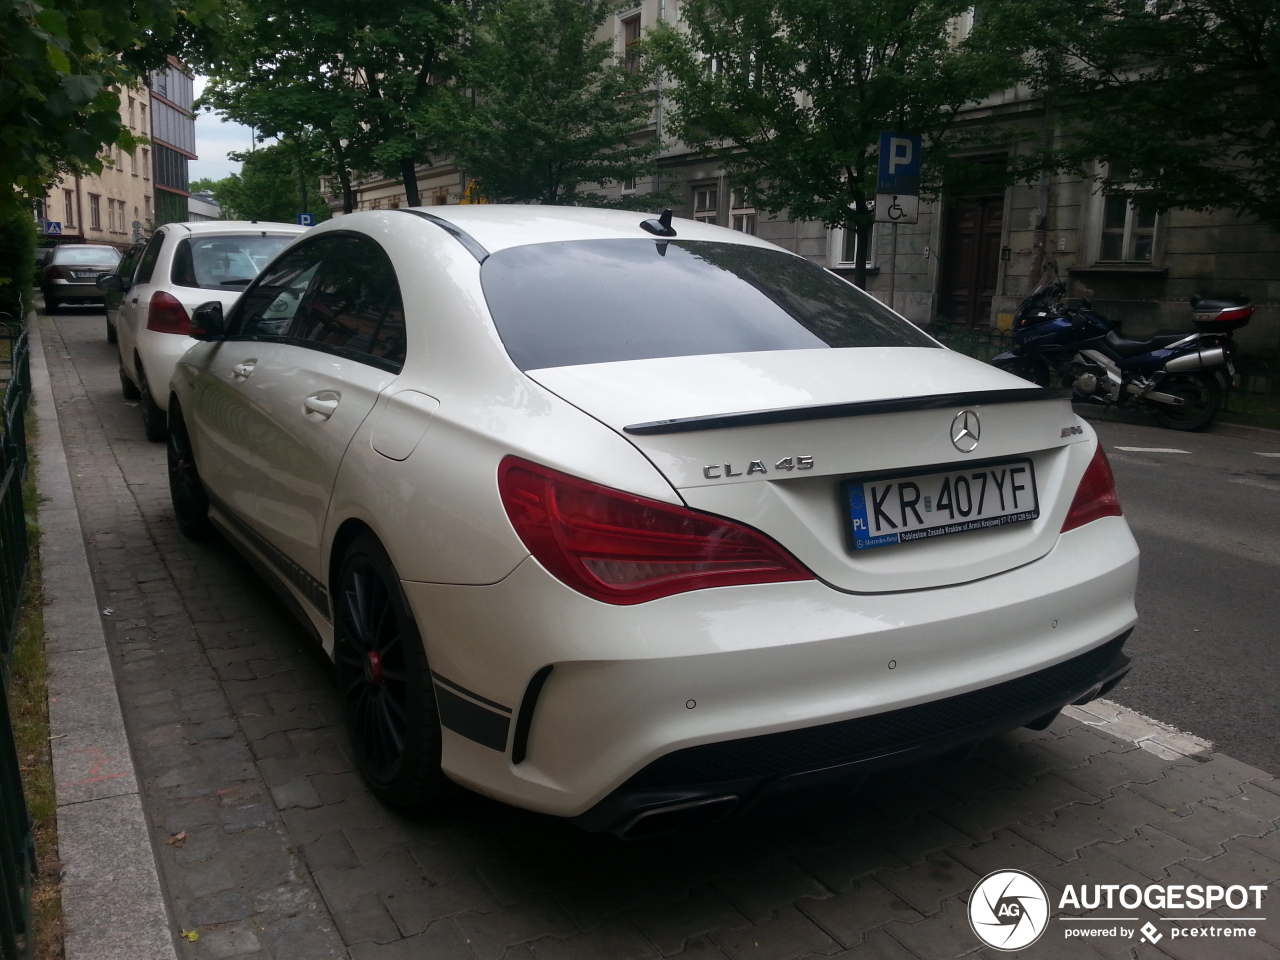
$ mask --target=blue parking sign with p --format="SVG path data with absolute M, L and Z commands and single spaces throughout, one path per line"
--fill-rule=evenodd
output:
M 307 227 L 313 226 L 315 222 L 314 214 L 305 212 L 300 212 L 297 216 L 297 220 L 298 224 Z
M 878 173 L 878 194 L 919 195 L 921 156 L 921 135 L 899 133 L 884 131 L 880 136 L 879 168 Z

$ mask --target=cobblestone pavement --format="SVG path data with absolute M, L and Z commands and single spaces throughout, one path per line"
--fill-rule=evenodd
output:
M 1045 732 L 1019 731 L 983 745 L 964 763 L 947 758 L 881 776 L 841 800 L 653 841 L 623 842 L 470 796 L 433 818 L 407 819 L 381 808 L 363 788 L 349 761 L 326 666 L 242 559 L 223 543 L 190 544 L 172 522 L 160 445 L 143 441 L 139 412 L 120 398 L 113 353 L 99 316 L 40 319 L 92 567 L 175 931 L 196 931 L 198 941 L 179 940 L 179 955 L 190 958 L 408 960 L 646 960 L 650 958 L 794 960 L 823 956 L 896 960 L 994 956 L 971 932 L 964 907 L 975 882 L 992 870 L 1020 867 L 1044 882 L 1054 905 L 1065 884 L 1191 883 L 1270 884 L 1271 920 L 1255 924 L 1258 937 L 1230 942 L 1173 938 L 1173 924 L 1145 906 L 1124 914 L 1157 923 L 1159 942 L 1067 939 L 1064 916 L 1091 912 L 1053 910 L 1048 932 L 1026 957 L 1276 958 L 1280 956 L 1280 782 L 1223 754 L 1169 759 L 1064 716 Z

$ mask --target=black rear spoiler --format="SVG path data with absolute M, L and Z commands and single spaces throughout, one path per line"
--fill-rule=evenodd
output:
M 1024 388 L 961 392 L 899 398 L 679 418 L 628 425 L 623 428 L 624 432 L 634 435 L 656 435 L 750 426 L 863 416 L 900 412 L 1007 403 L 1068 400 L 1072 395 L 1070 388 L 1052 389 L 1028 387 Z

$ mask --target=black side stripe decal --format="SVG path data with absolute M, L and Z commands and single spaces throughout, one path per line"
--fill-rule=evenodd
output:
M 510 724 L 510 719 L 456 694 L 438 681 L 435 685 L 436 700 L 440 722 L 445 727 L 475 742 L 500 752 L 505 752 Z
M 462 695 L 508 715 L 512 713 L 511 708 L 486 698 L 431 670 L 431 675 L 437 684 L 443 685 Z
M 286 581 L 297 589 L 326 620 L 332 622 L 329 594 L 324 584 L 313 576 L 246 524 L 215 495 L 207 493 L 209 499 L 218 509 L 220 514 L 234 529 L 237 534 L 250 543 L 253 547 Z

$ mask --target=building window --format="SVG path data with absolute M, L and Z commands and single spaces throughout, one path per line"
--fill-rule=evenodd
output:
M 142 174 L 144 179 L 150 179 L 150 151 L 146 148 L 142 148 L 142 166 L 143 172 Z
M 641 35 L 641 16 L 637 13 L 621 20 L 624 63 L 627 70 L 632 73 L 639 71 L 639 55 L 637 45 Z
M 136 102 L 134 98 L 130 96 L 128 99 L 128 124 L 131 130 L 136 128 Z
M 1103 197 L 1102 220 L 1098 260 L 1102 262 L 1125 262 L 1150 263 L 1153 258 L 1155 233 L 1159 215 L 1153 210 L 1126 196 L 1112 195 Z
M 140 127 L 144 133 L 148 131 L 147 124 L 147 104 L 139 104 L 139 109 Z
M 73 190 L 69 189 L 63 189 L 64 215 L 64 226 L 74 228 L 75 226 L 75 194 Z
M 831 231 L 831 245 L 829 259 L 830 265 L 852 269 L 858 264 L 858 252 L 857 230 L 851 229 L 836 229 Z M 868 249 L 864 252 L 863 261 L 868 269 L 875 269 L 875 251 L 879 225 L 873 223 L 868 243 Z
M 755 209 L 749 201 L 745 191 L 739 188 L 731 191 L 730 198 L 730 210 L 731 226 L 733 230 L 752 235 L 756 235 L 757 217 Z
M 706 186 L 704 187 L 696 187 L 693 192 L 694 206 L 694 221 L 713 224 L 717 223 L 718 205 L 718 186 Z
M 144 208 L 145 220 L 149 222 L 153 220 L 152 207 L 152 198 L 149 196 L 144 196 Z
M 90 220 L 90 227 L 94 230 L 102 230 L 101 221 L 100 196 L 95 194 L 89 194 Z

